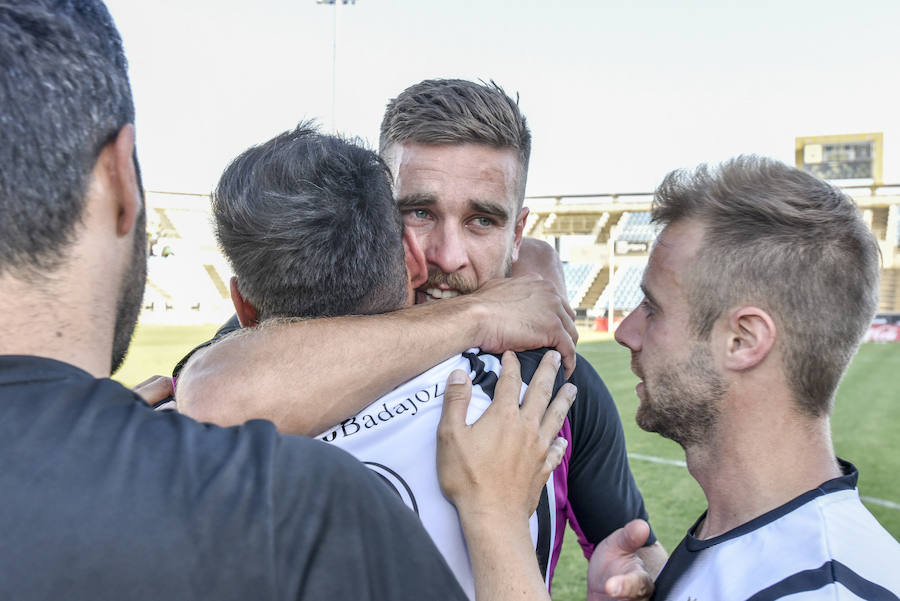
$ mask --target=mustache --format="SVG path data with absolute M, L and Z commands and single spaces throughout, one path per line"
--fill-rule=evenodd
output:
M 438 288 L 444 286 L 458 291 L 463 294 L 474 292 L 478 285 L 457 273 L 446 273 L 436 269 L 434 270 L 429 270 L 428 277 L 426 281 L 419 289 Z
M 630 366 L 632 371 L 639 379 L 644 380 L 644 375 L 639 362 L 637 358 L 633 355 L 631 359 L 631 364 Z

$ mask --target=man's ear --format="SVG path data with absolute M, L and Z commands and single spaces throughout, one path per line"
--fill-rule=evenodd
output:
M 409 228 L 405 228 L 402 239 L 404 247 L 406 265 L 410 286 L 414 289 L 424 284 L 428 276 L 427 262 L 415 236 Z
M 111 156 L 110 167 L 112 171 L 109 180 L 118 203 L 118 213 L 116 221 L 116 232 L 119 237 L 128 236 L 135 226 L 143 201 L 137 183 L 136 165 L 134 161 L 135 149 L 135 132 L 133 124 L 126 124 L 120 129 L 115 138 L 108 146 Z M 142 237 L 145 232 L 138 232 Z
M 514 238 L 511 258 L 513 262 L 518 259 L 519 251 L 523 236 L 524 228 L 529 212 L 529 207 L 523 207 L 518 216 L 515 225 Z
M 238 288 L 238 278 L 234 275 L 230 281 L 230 285 L 231 297 L 240 323 L 242 327 L 253 327 L 259 324 L 256 308 L 247 301 L 241 294 Z
M 726 346 L 723 366 L 734 371 L 743 371 L 754 367 L 761 363 L 768 355 L 775 343 L 777 332 L 774 321 L 766 311 L 758 307 L 752 306 L 744 306 L 732 311 L 729 316 L 726 325 Z

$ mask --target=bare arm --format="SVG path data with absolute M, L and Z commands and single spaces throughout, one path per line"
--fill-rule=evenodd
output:
M 512 264 L 511 275 L 516 276 L 528 274 L 536 274 L 553 284 L 561 298 L 567 298 L 567 292 L 563 270 L 562 263 L 556 250 L 549 244 L 539 239 L 524 237 L 520 246 L 518 259 Z
M 476 345 L 487 351 L 522 350 L 547 346 L 559 349 L 568 373 L 575 367 L 574 334 L 571 310 L 550 285 L 534 276 L 489 282 L 474 294 L 410 308 L 385 315 L 348 317 L 275 323 L 241 331 L 194 354 L 179 377 L 176 397 L 179 410 L 197 419 L 224 425 L 238 424 L 252 418 L 270 419 L 283 432 L 314 435 L 354 414 L 376 398 L 454 354 Z
M 442 489 L 458 510 L 472 564 L 477 601 L 521 600 L 526 601 L 549 601 L 549 594 L 541 576 L 527 522 L 537 505 L 541 489 L 564 454 L 566 440 L 556 437 L 575 395 L 574 385 L 566 384 L 547 408 L 559 362 L 555 353 L 547 353 L 533 378 L 520 408 L 518 402 L 521 383 L 518 363 L 512 352 L 503 356 L 502 369 L 492 404 L 472 426 L 465 425 L 466 410 L 471 394 L 471 383 L 465 373 L 459 370 L 451 374 L 444 394 L 442 418 L 438 430 L 437 466 Z

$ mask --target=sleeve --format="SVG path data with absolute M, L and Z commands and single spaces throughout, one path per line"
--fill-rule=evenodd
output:
M 172 373 L 173 377 L 177 378 L 184 366 L 193 354 L 199 350 L 213 344 L 228 334 L 241 328 L 240 323 L 236 314 L 219 328 L 213 338 L 196 346 L 185 355 L 175 366 Z
M 596 544 L 632 519 L 639 518 L 648 519 L 643 499 L 629 467 L 623 429 L 616 406 L 606 386 L 588 361 L 579 355 L 576 368 L 571 380 L 578 388 L 576 400 L 569 412 L 572 437 L 571 443 L 572 449 L 567 480 L 569 505 L 567 516 L 571 526 L 578 536 L 586 557 L 590 557 Z M 652 528 L 647 545 L 657 541 Z
M 419 520 L 376 475 L 347 453 L 315 440 L 286 437 L 285 445 L 300 442 L 305 448 L 300 457 L 283 466 L 287 475 L 300 476 L 283 480 L 274 498 L 276 543 L 279 559 L 277 563 L 284 598 L 311 599 L 351 599 L 367 601 L 467 600 L 465 594 Z

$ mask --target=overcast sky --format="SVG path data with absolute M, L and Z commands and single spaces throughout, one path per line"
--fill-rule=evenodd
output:
M 355 6 L 339 6 L 335 29 L 335 8 L 308 0 L 159 0 L 107 0 L 125 41 L 137 109 L 138 148 L 147 189 L 189 192 L 210 192 L 226 163 L 251 144 L 259 143 L 309 117 L 375 145 L 384 104 L 413 82 L 432 77 L 492 78 L 513 94 L 517 93 L 535 138 L 527 194 L 603 193 L 651 190 L 669 169 L 753 152 L 793 162 L 795 136 L 881 131 L 885 137 L 885 181 L 900 183 L 900 45 L 896 32 L 900 11 L 899 0 L 683 0 L 519 0 L 358 0 Z M 332 120 L 332 44 L 337 31 L 336 93 Z

